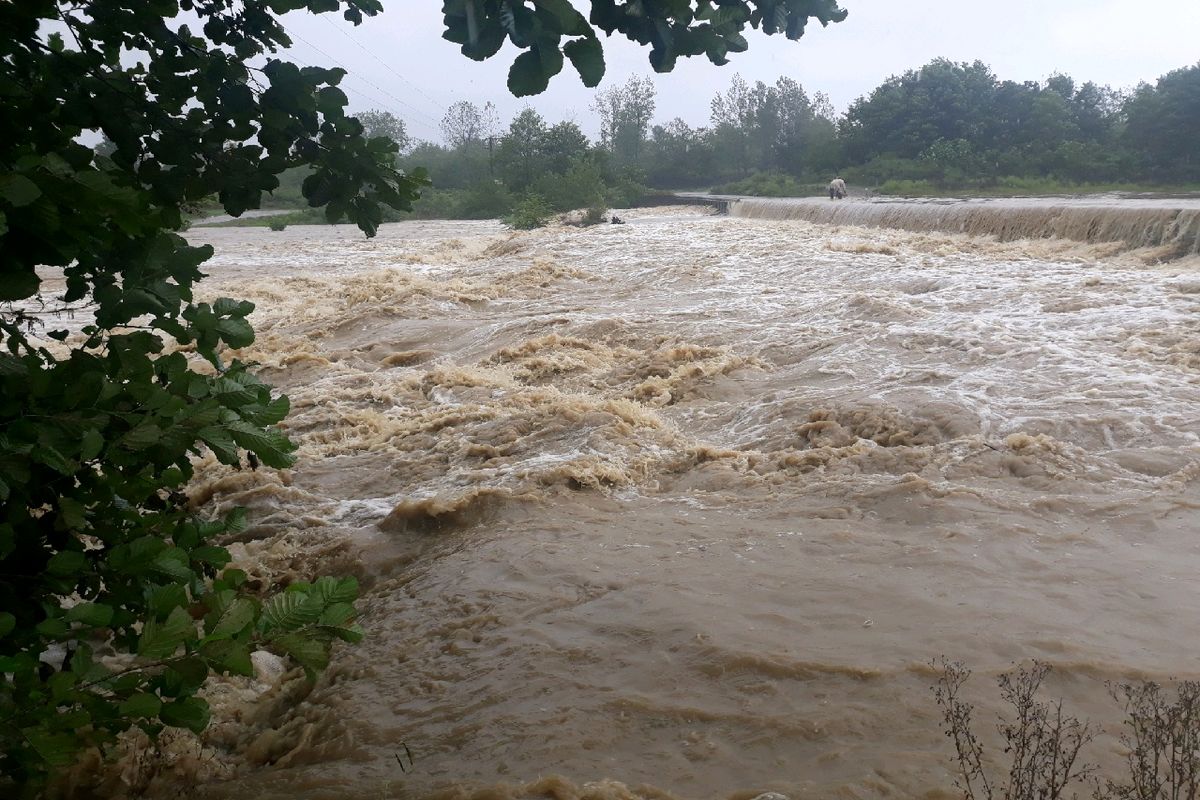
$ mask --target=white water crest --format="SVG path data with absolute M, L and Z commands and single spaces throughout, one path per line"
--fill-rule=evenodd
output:
M 793 198 L 775 199 L 741 198 L 730 201 L 730 213 L 735 216 L 760 219 L 801 220 L 824 224 L 866 226 L 924 232 L 933 231 L 995 237 L 1000 240 L 1059 238 L 1091 243 L 1114 242 L 1133 248 L 1160 248 L 1158 255 L 1164 259 L 1200 255 L 1200 199 L 1128 199 L 1105 196 L 1075 198 L 1035 199 L 935 199 L 921 200 L 881 198 L 838 201 Z

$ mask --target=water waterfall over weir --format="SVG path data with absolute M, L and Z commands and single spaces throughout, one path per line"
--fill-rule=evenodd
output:
M 1131 199 L 1108 197 L 1076 199 L 1060 198 L 1033 199 L 911 200 L 882 199 L 837 201 L 822 199 L 785 198 L 775 199 L 741 198 L 728 201 L 729 215 L 746 218 L 800 220 L 823 224 L 903 229 L 908 231 L 958 233 L 976 236 L 993 236 L 1002 241 L 1055 238 L 1091 243 L 1121 243 L 1129 249 L 1158 248 L 1157 258 L 1163 260 L 1200 255 L 1200 199 Z

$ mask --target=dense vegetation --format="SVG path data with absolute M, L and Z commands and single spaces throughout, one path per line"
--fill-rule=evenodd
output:
M 924 180 L 936 186 L 994 186 L 1007 180 L 1017 187 L 1050 180 L 1065 184 L 1110 183 L 1181 184 L 1200 180 L 1200 142 L 1193 133 L 1200 120 L 1200 65 L 1178 70 L 1127 94 L 1057 74 L 1043 83 L 1001 81 L 983 63 L 958 64 L 938 59 L 922 68 L 893 78 L 853 104 L 837 127 L 844 171 L 859 182 L 875 186 L 890 180 Z
M 203 37 L 166 18 L 173 3 L 94 2 L 85 6 L 34 0 L 0 5 L 0 85 L 7 113 L 25 123 L 0 130 L 0 586 L 0 794 L 36 793 L 49 771 L 71 764 L 88 747 L 108 748 L 134 725 L 153 737 L 167 726 L 203 730 L 210 714 L 200 690 L 211 672 L 250 676 L 254 649 L 272 650 L 313 671 L 325 665 L 334 640 L 355 640 L 355 580 L 328 577 L 256 593 L 216 539 L 244 525 L 243 515 L 200 519 L 188 509 L 182 490 L 194 473 L 194 457 L 207 453 L 232 468 L 286 467 L 294 447 L 276 426 L 288 413 L 288 399 L 274 396 L 232 352 L 253 342 L 249 304 L 226 298 L 197 303 L 192 292 L 212 248 L 190 246 L 178 233 L 189 205 L 214 195 L 233 214 L 256 206 L 285 170 L 304 167 L 303 195 L 331 219 L 348 218 L 371 234 L 381 219 L 380 206 L 407 207 L 422 182 L 395 169 L 393 143 L 363 138 L 360 124 L 345 114 L 340 71 L 308 68 L 269 58 L 252 72 L 247 60 L 285 44 L 284 33 L 270 14 L 246 14 L 248 3 L 213 0 L 202 11 Z M 349 19 L 379 10 L 374 0 L 341 3 Z M 103 131 L 110 145 L 94 150 L 77 142 L 87 130 Z M 52 267 L 63 277 L 55 298 L 40 294 Z M 133 65 L 122 58 L 124 48 L 148 55 Z M 317 12 L 339 3 L 293 3 Z
M 710 125 L 694 128 L 680 118 L 656 124 L 654 83 L 637 77 L 597 94 L 591 106 L 601 135 L 592 143 L 575 121 L 550 122 L 528 107 L 503 126 L 491 104 L 453 103 L 441 123 L 443 143 L 413 141 L 400 117 L 374 109 L 359 115 L 368 129 L 397 143 L 402 168 L 428 167 L 434 186 L 412 212 L 423 217 L 503 218 L 524 202 L 540 203 L 552 211 L 634 205 L 648 186 L 664 189 L 712 189 L 718 193 L 784 196 L 819 194 L 835 172 L 859 186 L 896 194 L 925 194 L 948 190 L 998 194 L 1024 194 L 1190 186 L 1200 179 L 1200 65 L 1173 71 L 1156 81 L 1124 92 L 1058 74 L 1041 83 L 999 80 L 984 63 L 956 63 L 940 59 L 886 81 L 839 116 L 824 93 L 809 93 L 793 78 L 751 85 L 735 74 L 729 86 L 710 98 Z M 281 207 L 296 207 L 302 175 L 291 175 L 275 196 Z M 286 222 L 321 221 L 314 212 L 286 216 Z

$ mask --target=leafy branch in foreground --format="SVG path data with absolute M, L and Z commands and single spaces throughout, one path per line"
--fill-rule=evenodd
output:
M 597 29 L 608 35 L 619 33 L 641 45 L 650 45 L 649 61 L 657 72 L 670 72 L 679 57 L 706 55 L 713 64 L 725 65 L 729 53 L 744 52 L 748 46 L 743 34 L 748 25 L 769 35 L 781 33 L 794 40 L 802 37 L 811 18 L 824 25 L 845 20 L 847 14 L 835 0 L 668 0 L 621 2 L 617 0 L 591 0 L 588 19 L 567 0 L 443 0 L 444 38 L 461 46 L 461 53 L 480 62 L 496 55 L 506 40 L 522 50 L 509 69 L 508 87 L 518 97 L 544 92 L 551 77 L 560 72 L 568 58 L 587 87 L 597 87 L 606 69 Z
M 230 353 L 253 343 L 252 304 L 228 299 L 197 303 L 192 292 L 212 248 L 190 246 L 181 236 L 185 209 L 215 195 L 229 214 L 257 207 L 286 169 L 305 167 L 304 198 L 332 221 L 346 217 L 371 236 L 387 207 L 408 209 L 426 180 L 395 169 L 396 142 L 385 137 L 367 139 L 359 122 L 346 114 L 341 71 L 297 66 L 269 55 L 290 43 L 275 14 L 290 10 L 336 11 L 354 23 L 382 9 L 378 0 L 95 0 L 85 3 L 30 0 L 0 4 L 0 94 L 14 125 L 0 127 L 0 591 L 0 795 L 36 795 L 49 776 L 92 747 L 107 748 L 132 725 L 154 735 L 168 725 L 199 731 L 208 723 L 208 706 L 198 693 L 211 672 L 247 675 L 256 647 L 289 656 L 311 672 L 326 665 L 333 641 L 356 640 L 353 579 L 322 578 L 264 599 L 251 594 L 218 541 L 244 524 L 241 515 L 206 522 L 189 510 L 182 490 L 193 474 L 193 459 L 208 452 L 229 466 L 289 467 L 294 447 L 278 427 L 289 407 Z M 43 280 L 60 271 L 63 288 L 49 308 L 84 309 L 89 317 L 66 327 L 44 315 Z M 109 145 L 95 150 L 80 143 L 87 131 L 101 131 Z

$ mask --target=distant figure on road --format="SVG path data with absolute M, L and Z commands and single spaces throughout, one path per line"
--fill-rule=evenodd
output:
M 830 199 L 843 199 L 847 194 L 847 188 L 844 180 L 838 176 L 832 180 L 828 186 L 828 190 L 830 195 Z

